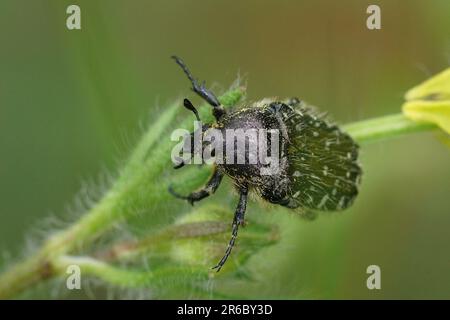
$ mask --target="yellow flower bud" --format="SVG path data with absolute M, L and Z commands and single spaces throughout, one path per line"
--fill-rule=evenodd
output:
M 423 82 L 423 83 L 411 89 L 406 93 L 405 98 L 407 100 L 402 107 L 403 114 L 408 118 L 416 122 L 426 122 L 435 124 L 443 130 L 447 134 L 447 138 L 449 141 L 450 127 L 450 67 L 448 69 Z

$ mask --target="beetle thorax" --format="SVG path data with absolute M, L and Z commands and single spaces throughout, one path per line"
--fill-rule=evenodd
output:
M 213 127 L 220 130 L 223 138 L 222 147 L 222 153 L 216 150 L 216 162 L 220 170 L 234 179 L 238 184 L 243 182 L 253 185 L 260 185 L 262 180 L 275 179 L 281 175 L 285 174 L 287 168 L 282 158 L 285 153 L 285 148 L 286 142 L 279 129 L 277 120 L 271 115 L 260 109 L 242 109 L 226 117 Z

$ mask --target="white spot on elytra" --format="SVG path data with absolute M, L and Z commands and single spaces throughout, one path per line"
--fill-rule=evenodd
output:
M 345 198 L 345 196 L 342 196 L 338 204 L 338 208 L 341 209 L 342 209 L 344 204 Z
M 361 176 L 359 174 L 356 179 L 356 183 L 359 184 L 360 184 L 361 180 Z
M 325 194 L 318 205 L 319 210 L 321 208 L 322 208 L 328 199 L 328 195 L 326 193 L 326 196 Z

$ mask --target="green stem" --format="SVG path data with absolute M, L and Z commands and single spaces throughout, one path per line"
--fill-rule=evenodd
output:
M 66 275 L 67 268 L 71 265 L 79 266 L 82 276 L 94 276 L 106 282 L 120 287 L 131 288 L 139 288 L 146 287 L 159 288 L 164 285 L 161 281 L 161 279 L 173 281 L 175 283 L 185 280 L 194 276 L 199 280 L 204 280 L 208 279 L 208 272 L 203 269 L 188 267 L 179 267 L 161 268 L 156 271 L 123 269 L 89 257 L 66 256 L 64 255 L 57 258 L 53 263 L 55 274 L 60 275 Z
M 148 207 L 151 201 L 162 202 L 160 194 L 161 184 L 157 181 L 164 169 L 168 167 L 170 160 L 169 154 L 172 146 L 168 141 L 156 141 L 163 134 L 176 114 L 174 106 L 165 111 L 156 123 L 144 136 L 132 154 L 127 165 L 123 170 L 110 190 L 98 203 L 69 228 L 58 233 L 49 238 L 39 251 L 24 261 L 13 266 L 0 276 L 0 298 L 6 298 L 11 297 L 36 283 L 45 279 L 60 274 L 61 266 L 69 262 L 60 258 L 86 245 L 96 237 L 108 230 L 113 225 L 132 216 L 140 209 Z M 343 127 L 358 143 L 368 143 L 392 138 L 414 132 L 434 130 L 437 126 L 426 123 L 418 123 L 407 119 L 401 114 L 396 114 L 349 124 Z M 77 260 L 77 262 L 84 263 L 89 267 L 88 271 L 108 281 L 121 284 L 121 275 L 130 283 L 137 283 L 140 278 L 135 274 L 127 274 L 127 270 L 117 270 L 101 262 L 89 260 Z M 234 105 L 240 100 L 244 92 L 242 88 L 237 88 L 229 91 L 220 98 L 224 105 Z M 209 119 L 210 111 L 207 107 L 200 110 L 203 119 Z M 182 125 L 187 126 L 191 121 L 185 120 Z M 102 275 L 102 271 L 108 271 L 106 275 Z
M 55 275 L 53 263 L 60 256 L 78 250 L 109 229 L 113 225 L 133 216 L 142 209 L 153 205 L 152 200 L 159 199 L 161 188 L 159 177 L 165 168 L 171 165 L 170 160 L 170 151 L 173 145 L 168 138 L 161 141 L 160 137 L 173 121 L 175 108 L 181 109 L 178 102 L 172 106 L 166 109 L 158 119 L 143 136 L 131 155 L 126 165 L 111 188 L 99 202 L 70 227 L 51 236 L 34 255 L 15 265 L 0 275 L 0 299 L 11 297 L 37 282 L 44 279 Z M 236 105 L 245 93 L 245 88 L 238 87 L 231 89 L 223 95 L 219 99 L 225 107 Z M 212 121 L 210 106 L 203 106 L 199 111 L 203 120 Z M 192 122 L 190 118 L 186 118 L 179 126 L 186 128 L 192 127 Z
M 359 143 L 363 144 L 380 141 L 415 132 L 428 131 L 437 129 L 436 125 L 429 123 L 421 123 L 410 120 L 402 114 L 395 114 L 351 123 L 342 127 L 347 132 Z

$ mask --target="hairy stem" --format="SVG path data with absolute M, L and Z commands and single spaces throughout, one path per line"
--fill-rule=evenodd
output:
M 14 265 L 0 276 L 0 299 L 11 297 L 37 282 L 55 275 L 54 263 L 58 257 L 78 250 L 85 246 L 117 223 L 133 216 L 137 213 L 149 207 L 155 202 L 161 202 L 161 185 L 158 178 L 165 168 L 171 167 L 170 152 L 173 145 L 169 138 L 161 141 L 160 137 L 173 121 L 176 114 L 174 110 L 182 110 L 178 103 L 165 110 L 159 118 L 144 135 L 132 153 L 127 163 L 110 189 L 103 198 L 70 227 L 51 236 L 35 254 L 24 261 Z M 245 88 L 239 87 L 230 90 L 223 95 L 219 99 L 225 107 L 236 105 L 245 93 Z M 212 121 L 210 106 L 204 106 L 199 110 L 202 117 L 205 121 Z M 180 127 L 192 129 L 193 125 L 190 117 L 181 122 Z M 167 192 L 163 194 L 168 196 Z
M 63 255 L 57 258 L 53 263 L 55 274 L 64 275 L 69 265 L 76 265 L 81 269 L 84 275 L 93 276 L 103 280 L 108 283 L 122 287 L 137 288 L 147 287 L 158 288 L 162 286 L 161 279 L 170 280 L 176 283 L 181 280 L 194 276 L 199 280 L 204 280 L 208 278 L 208 274 L 207 270 L 190 267 L 175 267 L 152 271 L 146 270 L 133 270 L 116 267 L 90 257 L 68 256 Z
M 30 287 L 34 284 L 53 276 L 62 274 L 64 267 L 69 264 L 83 265 L 89 274 L 95 275 L 110 283 L 128 286 L 142 283 L 153 284 L 156 278 L 161 276 L 171 276 L 170 271 L 162 271 L 158 273 L 118 269 L 101 261 L 90 258 L 74 258 L 66 255 L 77 251 L 88 244 L 94 239 L 106 231 L 113 225 L 130 217 L 143 208 L 147 208 L 149 203 L 161 203 L 166 194 L 161 192 L 161 188 L 167 188 L 166 184 L 160 182 L 158 178 L 166 167 L 170 167 L 170 152 L 172 145 L 169 140 L 158 141 L 169 126 L 175 116 L 178 105 L 174 105 L 163 112 L 159 119 L 143 137 L 131 155 L 127 164 L 121 172 L 112 187 L 98 203 L 69 228 L 53 235 L 44 244 L 41 249 L 32 256 L 24 261 L 13 266 L 0 276 L 0 298 L 9 298 Z M 392 138 L 409 133 L 433 130 L 437 128 L 434 124 L 414 122 L 405 118 L 401 113 L 362 121 L 349 124 L 343 127 L 356 141 L 363 144 Z M 242 87 L 228 91 L 220 99 L 225 106 L 235 105 L 245 93 Z M 200 113 L 202 118 L 209 121 L 211 117 L 209 108 L 201 108 Z M 181 125 L 187 127 L 193 122 L 187 119 Z M 187 183 L 196 183 L 196 179 L 186 179 Z

